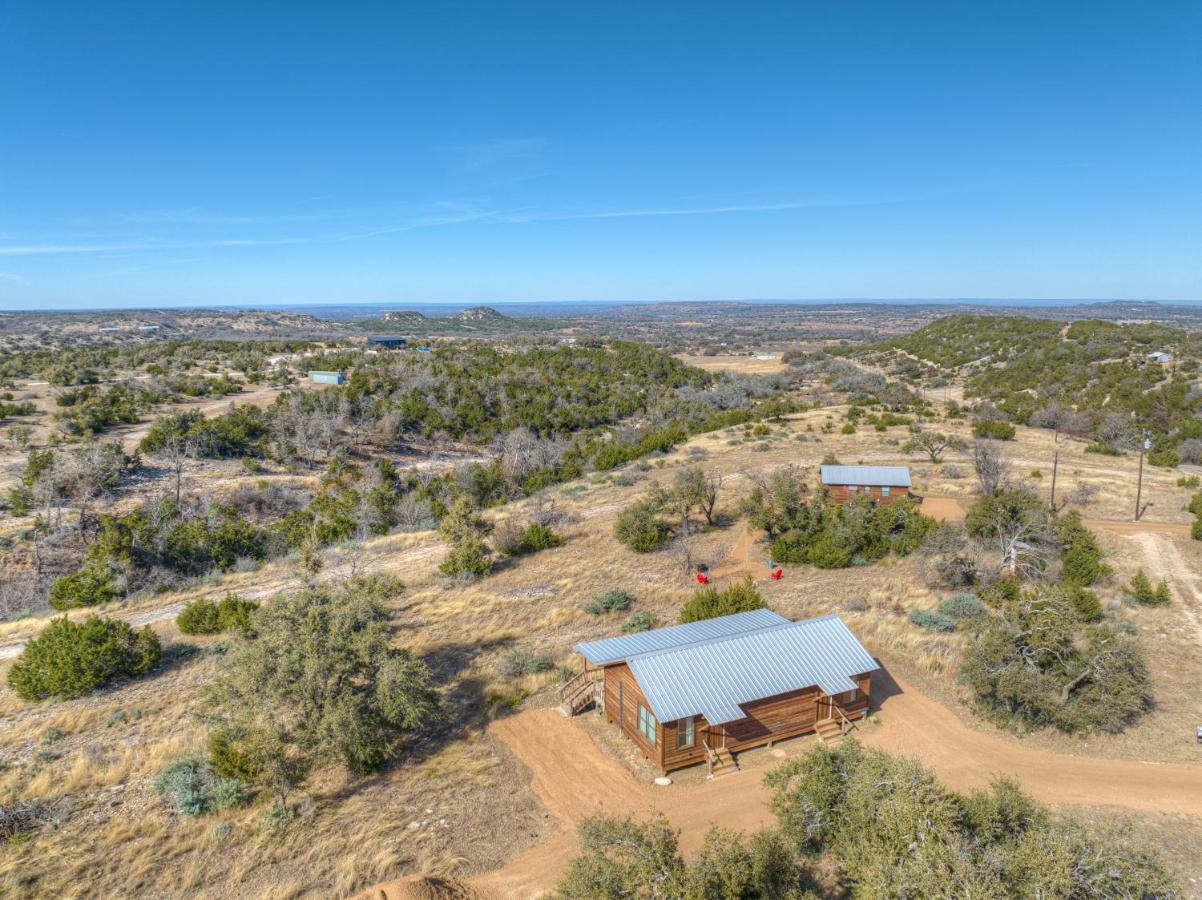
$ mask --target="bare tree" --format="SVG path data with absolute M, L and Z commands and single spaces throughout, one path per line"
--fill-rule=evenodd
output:
M 695 534 L 689 533 L 678 533 L 671 543 L 669 549 L 670 554 L 680 567 L 683 574 L 688 574 L 693 571 L 697 546 L 697 538 Z
M 993 540 L 997 553 L 999 571 L 1009 576 L 1033 579 L 1041 577 L 1048 567 L 1053 556 L 1053 541 L 1043 507 L 1026 509 L 1016 515 L 1016 508 L 1006 504 L 996 504 L 987 515 L 987 533 Z
M 987 496 L 994 495 L 1007 486 L 1010 467 L 1009 462 L 1002 457 L 995 442 L 986 440 L 973 441 L 971 448 L 971 456 L 973 467 L 983 494 Z
M 702 481 L 701 504 L 701 510 L 706 519 L 707 525 L 715 525 L 715 509 L 720 490 L 723 483 L 723 474 L 715 469 L 704 474 Z
M 199 446 L 197 440 L 184 431 L 173 430 L 151 455 L 165 463 L 173 474 L 175 484 L 174 493 L 177 507 L 181 500 L 182 493 L 183 473 L 186 462 L 198 456 Z

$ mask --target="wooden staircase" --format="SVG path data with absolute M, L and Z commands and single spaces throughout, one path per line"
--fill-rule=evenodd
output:
M 575 676 L 558 689 L 561 713 L 567 717 L 571 717 L 594 705 L 599 708 L 603 707 L 604 669 L 589 669 Z
M 849 719 L 843 710 L 831 700 L 826 700 L 820 707 L 825 704 L 825 717 L 818 719 L 815 726 L 815 731 L 824 744 L 831 744 L 837 742 L 848 732 L 856 727 L 855 723 Z
M 712 748 L 705 743 L 710 779 L 738 772 L 739 767 L 731 752 L 724 747 Z
M 845 733 L 841 722 L 834 718 L 819 719 L 816 724 L 816 732 L 821 741 L 825 744 L 829 744 L 836 743 Z

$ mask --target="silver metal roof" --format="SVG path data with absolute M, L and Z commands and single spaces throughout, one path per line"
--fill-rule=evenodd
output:
M 636 655 L 730 635 L 788 622 L 785 618 L 767 608 L 750 611 L 686 624 L 666 627 L 577 645 L 575 649 L 594 665 L 608 665 Z
M 670 721 L 701 713 L 714 726 L 746 717 L 741 704 L 815 686 L 831 696 L 857 687 L 850 677 L 874 671 L 879 667 L 838 616 L 833 614 L 808 620 L 771 625 L 749 632 L 738 633 L 630 657 L 627 662 L 659 721 Z
M 821 465 L 821 483 L 829 485 L 858 485 L 911 487 L 910 468 L 903 466 L 867 466 Z

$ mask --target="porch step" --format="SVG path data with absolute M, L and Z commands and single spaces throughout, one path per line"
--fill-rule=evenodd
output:
M 714 753 L 715 758 L 711 766 L 710 777 L 712 778 L 734 773 L 739 769 L 738 765 L 730 751 L 724 748 L 715 748 Z
M 828 718 L 817 721 L 815 729 L 817 734 L 824 744 L 828 744 L 836 742 L 843 737 L 843 731 L 840 723 L 831 718 Z

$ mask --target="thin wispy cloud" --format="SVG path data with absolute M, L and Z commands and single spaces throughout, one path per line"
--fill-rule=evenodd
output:
M 280 224 L 313 220 L 320 217 L 314 214 L 246 214 L 207 210 L 196 206 L 176 209 L 138 210 L 111 214 L 106 220 L 115 224 L 138 225 L 151 225 L 160 224 L 190 226 L 220 227 L 246 225 Z
M 19 275 L 15 273 L 0 272 L 0 281 L 17 282 L 23 282 L 27 280 L 24 276 Z
M 391 223 L 333 232 L 252 237 L 143 237 L 109 241 L 26 241 L 0 245 L 0 256 L 23 256 L 143 253 L 147 252 L 341 243 L 351 242 L 422 230 L 469 225 L 514 225 L 599 220 L 669 217 L 701 217 L 869 206 L 898 202 L 898 198 L 847 198 L 799 200 L 696 206 L 665 206 L 567 210 L 509 209 L 492 209 L 480 202 L 446 201 L 432 205 L 432 210 Z M 179 221 L 174 216 L 188 215 L 190 223 L 222 228 L 252 224 L 237 217 L 215 216 L 208 220 L 189 211 L 153 213 L 162 224 Z M 286 218 L 266 216 L 263 220 L 278 224 Z M 129 223 L 137 222 L 142 214 L 127 214 Z
M 698 207 L 662 207 L 598 210 L 574 212 L 537 212 L 521 214 L 510 214 L 498 221 L 523 222 L 537 222 L 654 217 L 672 217 L 713 216 L 730 214 L 772 212 L 874 205 L 895 201 L 883 199 L 857 200 L 792 201 Z

